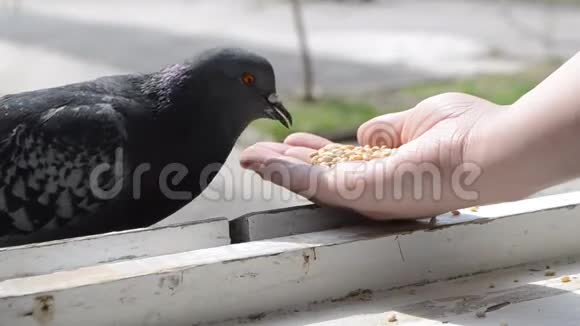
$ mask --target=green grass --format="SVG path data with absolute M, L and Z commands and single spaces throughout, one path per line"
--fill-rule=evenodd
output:
M 380 91 L 362 95 L 357 98 L 340 99 L 342 98 L 323 99 L 310 103 L 298 101 L 288 102 L 287 106 L 294 117 L 294 126 L 289 130 L 278 124 L 263 120 L 257 121 L 253 125 L 257 130 L 270 136 L 276 140 L 283 140 L 290 132 L 304 131 L 328 136 L 351 133 L 354 137 L 357 127 L 369 119 L 381 114 L 401 111 L 412 107 L 422 100 L 431 96 L 447 92 L 459 92 L 471 94 L 499 104 L 511 104 L 534 87 L 559 66 L 560 62 L 553 61 L 535 65 L 516 74 L 489 74 L 453 80 L 430 82 L 414 85 L 397 90 Z
M 418 100 L 442 93 L 452 91 L 466 93 L 477 96 L 501 105 L 511 104 L 533 88 L 551 72 L 556 69 L 557 65 L 550 63 L 546 63 L 528 69 L 522 72 L 515 74 L 498 74 L 477 76 L 472 78 L 448 81 L 434 82 L 408 87 L 400 90 L 401 94 L 414 100 Z
M 450 91 L 466 93 L 484 98 L 498 104 L 510 104 L 529 91 L 536 85 L 536 81 L 526 79 L 510 78 L 503 76 L 482 76 L 482 77 L 474 79 L 452 81 L 448 82 L 436 82 L 412 87 L 402 90 L 403 93 L 415 99 L 427 98 L 431 96 Z
M 347 132 L 364 122 L 381 113 L 375 107 L 370 104 L 363 102 L 354 100 L 332 99 L 324 99 L 313 102 L 291 101 L 286 105 L 292 113 L 294 124 L 291 129 L 287 129 L 279 124 L 266 120 L 258 120 L 251 125 L 256 129 L 271 136 L 277 140 L 282 140 L 289 134 L 293 132 L 302 131 L 323 134 L 330 134 L 338 132 Z

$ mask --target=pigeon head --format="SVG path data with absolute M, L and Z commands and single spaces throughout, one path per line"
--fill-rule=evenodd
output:
M 280 100 L 276 91 L 275 75 L 272 65 L 263 57 L 241 49 L 232 49 L 228 48 L 207 51 L 190 63 L 169 67 L 162 71 L 157 83 L 170 84 L 156 88 L 166 89 L 168 94 L 165 98 L 173 105 L 181 102 L 180 106 L 187 106 L 193 104 L 201 104 L 201 108 L 196 109 L 212 116 L 220 116 L 238 125 L 246 125 L 255 119 L 266 118 L 277 120 L 288 128 L 292 123 L 292 117 Z
M 272 65 L 263 57 L 242 49 L 216 49 L 205 52 L 198 60 L 197 67 L 200 71 L 201 79 L 209 82 L 209 86 L 216 100 L 224 104 L 223 109 L 228 110 L 228 114 L 248 120 L 252 120 L 260 118 L 268 118 L 280 121 L 287 129 L 292 123 L 292 117 L 279 99 L 276 90 L 275 74 Z

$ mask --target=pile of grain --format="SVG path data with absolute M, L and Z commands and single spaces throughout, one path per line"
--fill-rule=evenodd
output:
M 395 153 L 396 149 L 387 148 L 386 146 L 372 146 L 367 145 L 363 146 L 347 145 L 332 143 L 334 144 L 329 144 L 315 152 L 311 156 L 311 163 L 314 165 L 318 165 L 328 167 L 333 167 L 338 164 L 343 162 L 364 161 L 388 157 Z

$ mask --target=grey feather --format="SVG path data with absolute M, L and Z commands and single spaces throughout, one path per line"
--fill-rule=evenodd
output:
M 124 124 L 124 118 L 108 103 L 97 103 L 92 105 L 74 106 L 63 106 L 48 110 L 43 114 L 38 116 L 36 123 L 32 121 L 17 126 L 4 141 L 0 153 L 0 157 L 8 159 L 0 161 L 0 177 L 4 185 L 0 191 L 0 213 L 10 217 L 15 232 L 20 231 L 30 232 L 41 229 L 51 223 L 65 226 L 73 218 L 81 218 L 85 214 L 93 212 L 103 205 L 104 201 L 95 197 L 90 188 L 88 176 L 98 164 L 115 164 L 115 150 L 124 146 L 127 139 L 127 133 Z M 91 207 L 82 203 L 89 201 L 95 202 Z M 95 139 L 101 135 L 107 135 L 107 139 Z M 110 184 L 112 180 L 106 178 L 103 183 Z M 77 116 L 82 116 L 83 120 L 78 120 Z M 80 121 L 87 126 L 79 126 Z

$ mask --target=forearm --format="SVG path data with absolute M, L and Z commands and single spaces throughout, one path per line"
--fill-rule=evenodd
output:
M 489 172 L 500 175 L 511 184 L 506 186 L 507 195 L 513 194 L 516 198 L 565 181 L 580 176 L 580 54 L 577 54 L 545 80 L 498 116 L 497 128 L 489 134 L 485 154 L 489 156 L 486 161 Z

